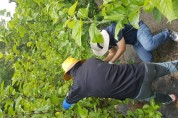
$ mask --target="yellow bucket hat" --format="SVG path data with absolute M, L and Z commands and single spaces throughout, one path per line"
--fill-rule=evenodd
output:
M 65 72 L 64 75 L 64 80 L 68 81 L 69 80 L 72 78 L 68 73 L 71 68 L 78 62 L 84 63 L 83 62 L 85 61 L 83 60 L 78 60 L 74 58 L 70 57 L 69 57 L 62 63 L 62 67 Z

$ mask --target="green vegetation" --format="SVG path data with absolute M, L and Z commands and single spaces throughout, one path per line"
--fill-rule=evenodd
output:
M 95 2 L 97 0 L 16 0 L 17 5 L 16 12 L 10 22 L 8 22 L 7 28 L 4 27 L 4 23 L 1 22 L 0 29 L 0 37 L 1 45 L 3 44 L 0 55 L 1 60 L 0 79 L 6 82 L 1 82 L 0 89 L 0 117 L 46 117 L 55 117 L 68 118 L 72 117 L 93 118 L 95 117 L 100 118 L 116 117 L 120 115 L 114 111 L 114 105 L 119 104 L 121 101 L 110 99 L 103 99 L 89 98 L 82 100 L 75 105 L 73 105 L 71 110 L 66 111 L 62 109 L 62 103 L 63 99 L 67 93 L 72 81 L 66 82 L 63 79 L 63 70 L 60 68 L 62 63 L 69 55 L 79 59 L 85 59 L 94 56 L 89 47 L 89 38 L 94 42 L 102 42 L 103 40 L 99 32 L 100 28 L 112 22 L 118 22 L 116 31 L 123 27 L 123 24 L 129 21 L 137 28 L 141 9 L 147 12 L 153 12 L 156 19 L 160 21 L 163 14 L 170 22 L 178 17 L 178 9 L 176 5 L 178 0 L 104 0 L 103 4 L 99 7 Z M 149 114 L 158 109 L 146 106 L 150 110 L 144 114 Z M 139 109 L 137 114 L 141 114 Z
M 134 111 L 129 111 L 131 110 L 127 111 L 127 117 L 130 118 L 161 118 L 162 116 L 162 114 L 158 111 L 160 107 L 158 106 L 160 105 L 155 104 L 155 103 L 154 99 L 151 99 L 150 102 L 150 104 L 145 104 L 142 109 L 139 109 L 139 108 Z

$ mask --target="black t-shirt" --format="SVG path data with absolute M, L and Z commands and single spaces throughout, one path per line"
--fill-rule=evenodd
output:
M 81 99 L 87 97 L 96 97 L 109 98 L 113 98 L 123 100 L 127 98 L 135 98 L 140 90 L 141 84 L 143 80 L 145 72 L 145 68 L 144 64 L 118 64 L 120 65 L 114 64 L 109 64 L 98 59 L 94 58 L 91 58 L 81 65 L 77 65 L 72 68 L 70 72 L 70 74 L 74 77 L 72 87 L 71 85 L 70 91 L 66 99 L 67 103 L 71 103 L 69 104 L 75 103 Z
M 122 38 L 123 36 L 127 45 L 128 44 L 134 45 L 136 43 L 137 39 L 137 29 L 135 29 L 132 25 L 128 24 L 125 24 L 123 29 L 120 30 L 118 34 L 117 33 L 118 38 L 117 40 L 114 38 L 115 34 L 115 28 L 117 24 L 115 23 L 112 24 L 104 29 L 105 30 L 108 32 L 110 39 L 110 44 L 109 42 L 110 47 L 115 46 L 117 46 L 117 42 L 119 42 Z

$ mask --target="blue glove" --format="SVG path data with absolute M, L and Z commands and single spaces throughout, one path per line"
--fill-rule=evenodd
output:
M 67 103 L 66 100 L 67 99 L 64 99 L 63 104 L 63 108 L 66 110 L 70 108 L 72 104 Z

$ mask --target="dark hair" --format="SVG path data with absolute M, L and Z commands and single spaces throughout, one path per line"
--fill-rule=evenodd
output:
M 82 65 L 82 63 L 81 62 L 77 62 L 68 72 L 67 74 L 72 75 L 72 74 L 78 67 Z

